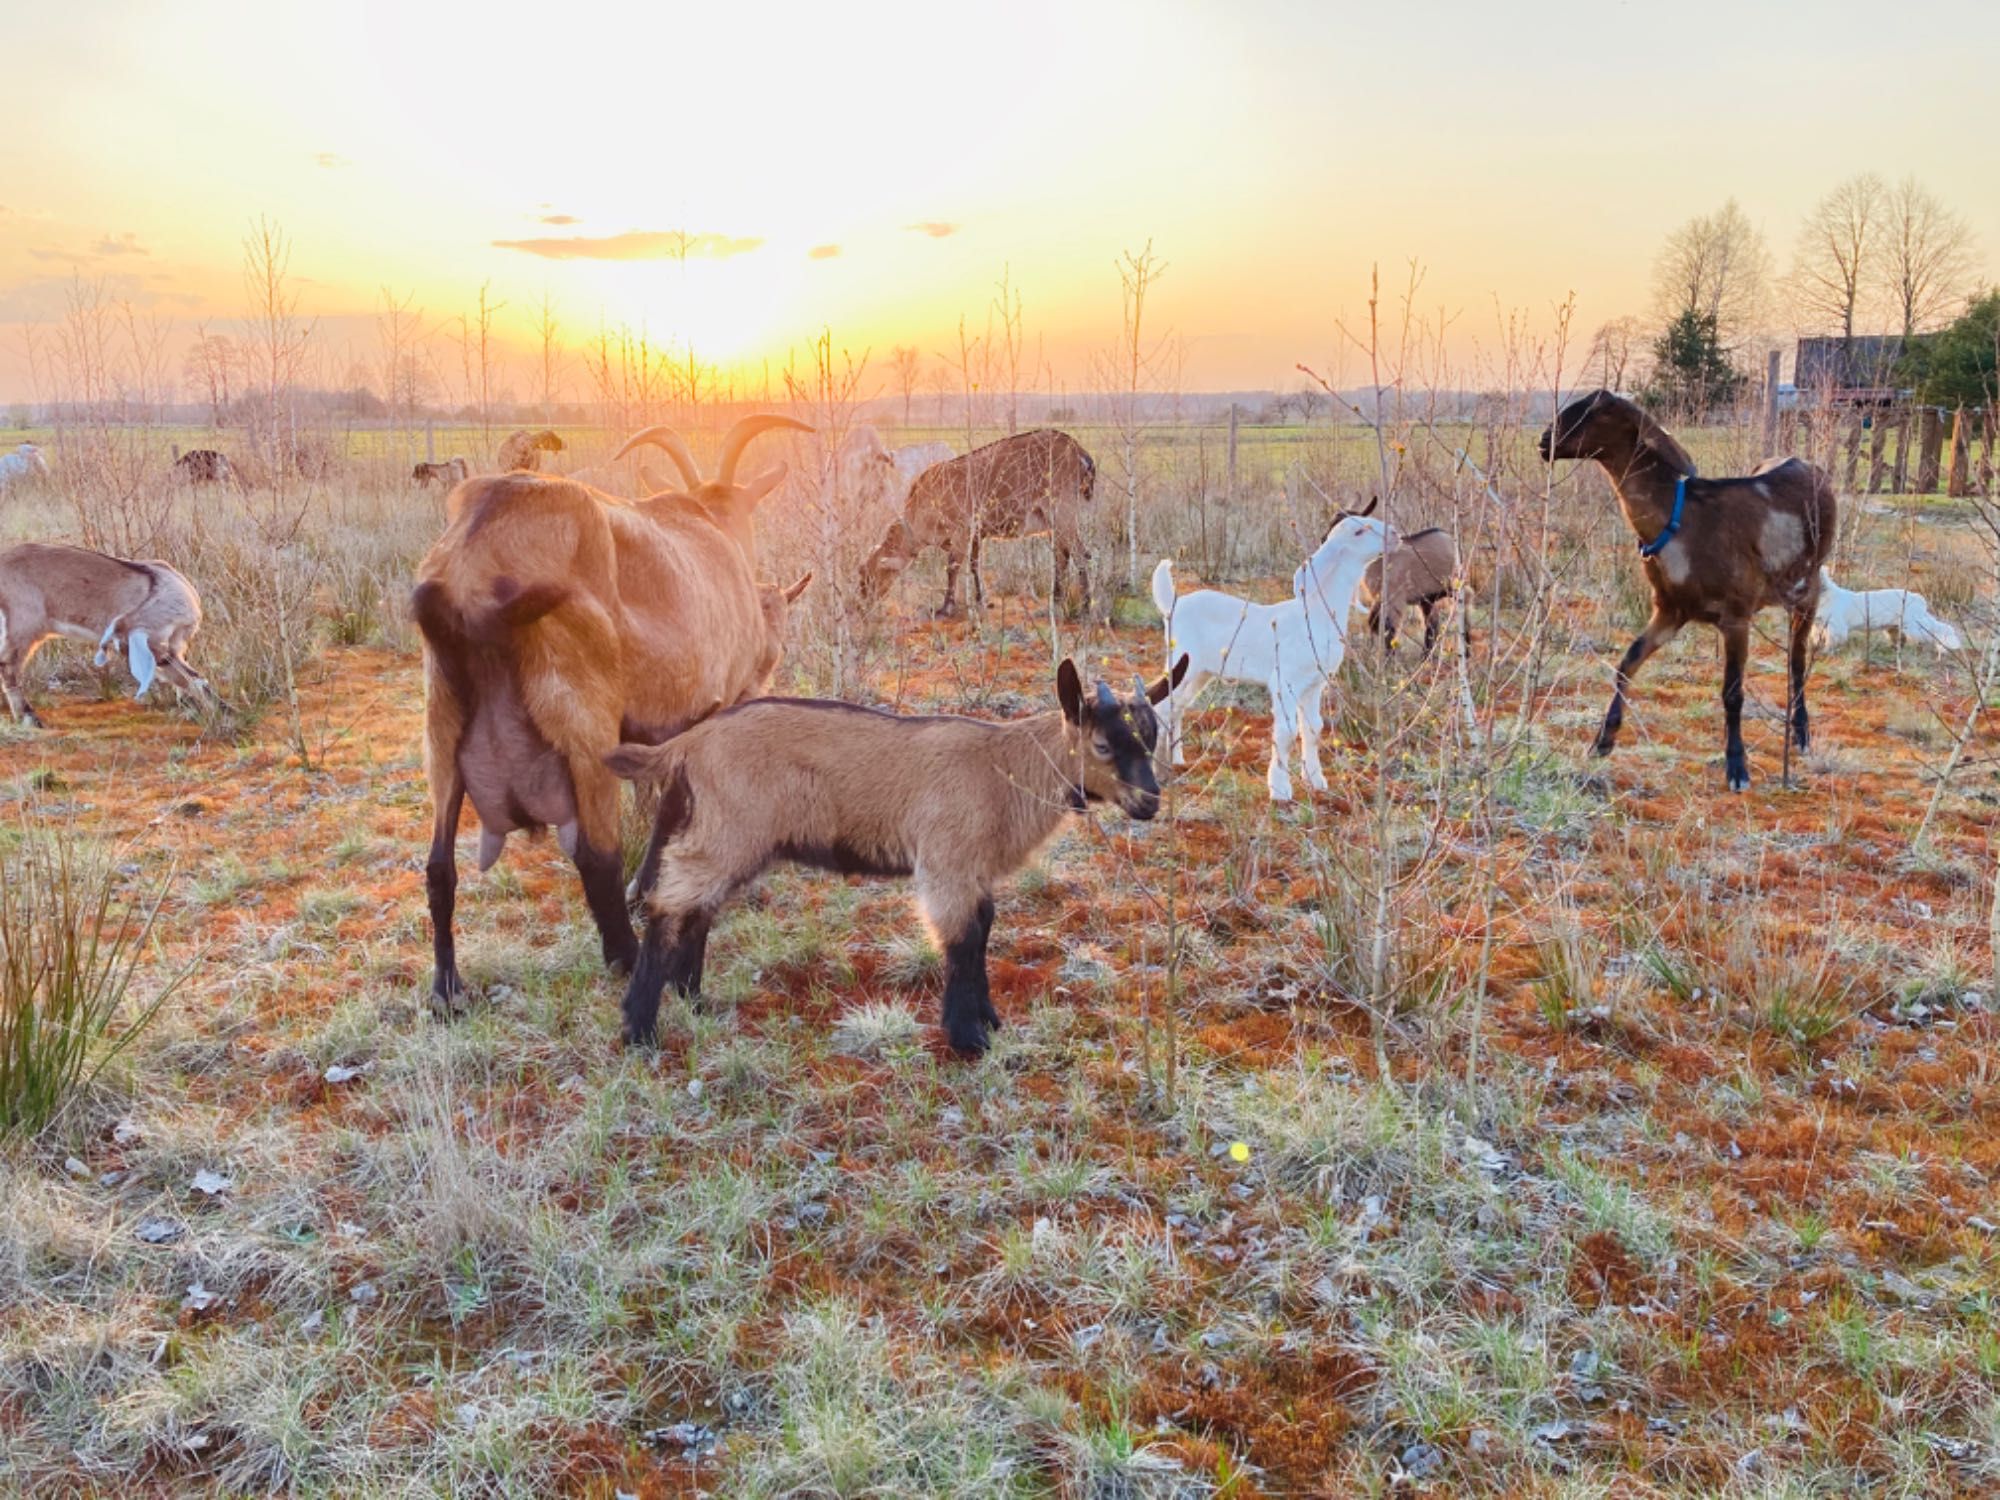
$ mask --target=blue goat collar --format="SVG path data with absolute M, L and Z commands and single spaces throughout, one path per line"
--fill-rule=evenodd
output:
M 1651 542 L 1642 542 L 1638 549 L 1641 557 L 1650 559 L 1658 555 L 1675 537 L 1682 524 L 1687 484 L 1687 477 L 1677 477 L 1674 500 L 1670 516 L 1663 530 Z

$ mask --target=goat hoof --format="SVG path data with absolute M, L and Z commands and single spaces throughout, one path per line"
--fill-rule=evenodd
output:
M 429 996 L 429 1002 L 432 1012 L 440 1018 L 450 1019 L 461 1015 L 467 1010 L 467 995 L 463 983 L 454 976 L 448 981 L 434 983 Z
M 977 1058 L 988 1050 L 989 1038 L 984 1025 L 950 1029 L 946 1035 L 952 1051 L 969 1058 Z
M 1730 771 L 1727 780 L 1729 790 L 1735 793 L 1740 793 L 1749 789 L 1751 781 L 1746 771 Z
M 656 1044 L 656 1024 L 652 1020 L 642 1024 L 627 1018 L 621 1030 L 621 1044 L 628 1048 L 653 1048 Z
M 606 946 L 603 951 L 603 960 L 608 970 L 614 975 L 622 977 L 630 974 L 635 966 L 638 955 L 638 945 L 636 939 L 628 945 Z

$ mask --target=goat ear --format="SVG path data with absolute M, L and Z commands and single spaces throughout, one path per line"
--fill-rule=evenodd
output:
M 812 580 L 813 574 L 810 570 L 803 574 L 791 585 L 782 590 L 784 597 L 789 604 L 795 602 L 803 593 Z
M 1360 517 L 1365 518 L 1371 516 L 1379 505 L 1380 497 L 1378 493 L 1372 496 L 1367 506 L 1361 511 L 1357 513 Z
M 132 673 L 139 685 L 134 697 L 143 697 L 154 681 L 157 667 L 144 630 L 133 630 L 127 638 L 128 657 Z
M 1083 719 L 1083 694 L 1079 675 L 1072 660 L 1065 658 L 1060 664 L 1057 674 L 1057 693 L 1063 716 L 1072 724 L 1081 726 Z
M 1184 680 L 1190 665 L 1190 656 L 1184 653 L 1174 665 L 1169 674 L 1161 677 L 1145 690 L 1147 701 L 1156 705 L 1167 697 Z
M 783 482 L 788 472 L 787 465 L 780 463 L 744 482 L 739 487 L 743 504 L 753 507 L 759 503 L 774 489 Z

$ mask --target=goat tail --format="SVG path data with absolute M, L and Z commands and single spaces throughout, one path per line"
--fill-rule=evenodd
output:
M 602 757 L 604 765 L 623 780 L 645 783 L 663 783 L 673 778 L 680 769 L 682 758 L 682 748 L 671 743 L 657 745 L 632 742 L 625 742 Z
M 1152 598 L 1157 610 L 1163 619 L 1171 616 L 1176 603 L 1176 590 L 1171 559 L 1162 558 L 1152 574 L 1151 585 Z

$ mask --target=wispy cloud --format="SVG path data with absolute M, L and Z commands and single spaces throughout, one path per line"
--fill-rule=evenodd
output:
M 567 226 L 581 222 L 578 217 L 564 213 L 552 213 L 540 216 L 538 222 L 545 225 L 554 226 Z
M 963 227 L 959 223 L 938 220 L 916 222 L 905 226 L 906 229 L 926 235 L 933 238 L 943 238 L 955 234 Z
M 597 237 L 581 236 L 492 241 L 492 245 L 549 259 L 588 259 L 618 261 L 694 258 L 723 259 L 755 250 L 764 243 L 761 238 L 678 231 L 629 231 L 616 235 Z
M 329 151 L 312 153 L 311 159 L 315 165 L 323 169 L 342 169 L 352 166 L 351 161 L 338 153 Z
M 48 246 L 30 247 L 26 253 L 34 260 L 51 263 L 80 263 L 149 255 L 151 251 L 139 242 L 134 232 L 109 232 L 84 250 Z
M 127 232 L 114 235 L 109 234 L 98 242 L 93 253 L 99 257 L 118 257 L 130 255 L 144 256 L 150 254 L 149 250 L 138 242 L 136 233 Z
M 838 244 L 831 243 L 812 246 L 808 252 L 809 258 L 816 260 L 825 260 L 839 257 L 842 253 L 842 247 Z

